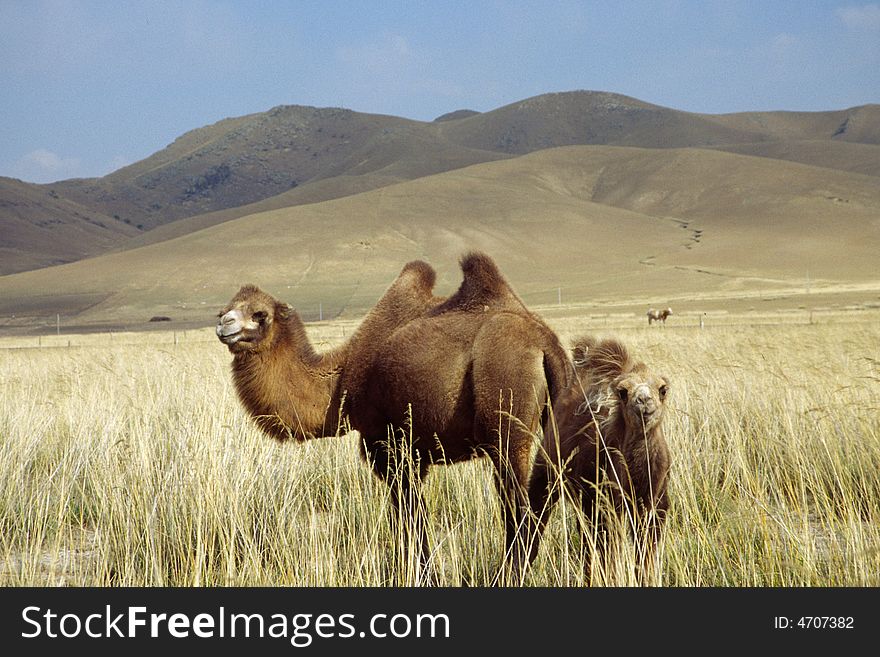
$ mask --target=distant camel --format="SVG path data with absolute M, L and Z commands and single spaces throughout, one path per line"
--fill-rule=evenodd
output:
M 580 501 L 584 517 L 589 524 L 582 529 L 585 538 L 594 542 L 597 556 L 603 557 L 610 535 L 608 520 L 615 516 L 629 527 L 637 546 L 640 580 L 645 580 L 668 508 L 667 484 L 670 459 L 662 428 L 669 384 L 666 378 L 653 373 L 642 362 L 634 362 L 623 344 L 612 338 L 600 342 L 586 336 L 575 343 L 574 352 L 577 381 L 562 395 L 554 406 L 555 427 L 545 426 L 543 447 L 536 460 L 529 491 L 533 510 L 538 518 L 538 540 L 561 492 L 560 482 Z M 584 567 L 587 581 L 592 577 L 591 562 L 588 556 Z M 532 557 L 537 549 L 537 539 L 533 544 Z
M 525 538 L 533 531 L 527 493 L 533 437 L 543 422 L 547 403 L 570 384 L 570 359 L 552 331 L 522 304 L 489 256 L 473 252 L 462 259 L 463 280 L 457 292 L 446 300 L 433 296 L 434 272 L 425 262 L 409 263 L 346 345 L 320 355 L 313 351 L 295 311 L 252 286 L 245 286 L 220 314 L 216 334 L 234 353 L 233 374 L 240 399 L 262 429 L 274 437 L 302 439 L 338 434 L 346 416 L 361 435 L 362 453 L 378 476 L 391 487 L 392 518 L 405 518 L 404 532 L 413 539 L 420 552 L 420 577 L 424 575 L 430 553 L 425 534 L 426 513 L 419 486 L 432 464 L 460 462 L 485 454 L 492 458 L 505 523 L 507 575 L 520 578 L 526 564 Z
M 665 324 L 667 317 L 673 314 L 672 308 L 668 308 L 661 310 L 649 309 L 647 313 L 648 320 L 649 326 L 654 321 L 659 321 Z

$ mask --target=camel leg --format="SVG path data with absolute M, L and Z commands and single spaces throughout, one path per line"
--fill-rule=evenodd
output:
M 531 516 L 526 486 L 529 474 L 528 459 L 512 458 L 510 454 L 506 455 L 493 450 L 492 457 L 495 479 L 501 504 L 502 517 L 505 527 L 505 563 L 503 567 L 500 583 L 507 585 L 517 585 L 521 584 L 531 551 L 529 545 L 534 534 L 534 523 Z
M 618 518 L 629 525 L 635 551 L 637 583 L 643 586 L 651 582 L 654 572 L 656 549 L 660 539 L 667 506 L 667 501 L 665 492 L 652 511 L 646 509 L 641 498 L 625 505 L 623 497 L 618 491 L 611 491 L 612 506 L 616 511 Z M 583 492 L 581 499 L 582 512 L 587 523 L 583 528 L 583 536 L 586 543 L 592 543 L 594 547 L 593 551 L 587 550 L 584 559 L 584 580 L 587 585 L 591 584 L 595 565 L 604 568 L 616 534 L 615 527 L 608 527 L 604 515 L 607 511 L 597 507 L 595 493 Z M 629 514 L 635 514 L 635 518 L 628 518 Z
M 495 429 L 486 432 L 494 439 L 495 445 L 485 449 L 493 463 L 495 480 L 501 505 L 502 518 L 505 528 L 505 554 L 499 579 L 502 584 L 521 584 L 527 566 L 531 560 L 532 552 L 537 550 L 531 545 L 536 536 L 534 517 L 531 512 L 528 489 L 531 461 L 531 449 L 532 437 L 514 413 L 502 413 L 499 420 L 497 416 Z
M 418 464 L 412 471 L 393 476 L 387 480 L 391 493 L 392 526 L 402 545 L 401 555 L 403 568 L 398 571 L 402 573 L 412 572 L 411 580 L 418 585 L 438 585 L 437 577 L 432 566 L 427 534 L 428 515 L 422 492 L 422 480 L 428 469 Z M 413 559 L 414 552 L 418 554 L 417 561 Z
M 431 567 L 426 525 L 428 516 L 422 493 L 422 479 L 426 476 L 429 465 L 426 459 L 421 459 L 412 450 L 402 449 L 400 445 L 383 442 L 365 446 L 367 456 L 375 474 L 388 485 L 390 494 L 390 514 L 392 531 L 400 548 L 397 554 L 395 571 L 416 584 L 437 584 L 436 575 Z M 418 551 L 418 560 L 413 562 L 413 550 Z M 405 577 L 409 571 L 412 577 Z
M 639 559 L 638 568 L 638 581 L 643 586 L 651 583 L 656 573 L 656 559 L 657 549 L 662 533 L 662 529 L 668 509 L 668 497 L 665 490 L 654 505 L 653 510 L 643 509 L 645 516 L 644 520 L 638 525 L 642 530 L 640 536 L 634 537 Z
M 583 565 L 584 583 L 587 587 L 592 584 L 594 561 L 598 561 L 600 567 L 604 567 L 604 558 L 607 540 L 606 529 L 604 521 L 596 506 L 596 490 L 582 490 L 580 494 L 581 511 L 583 516 L 582 536 L 584 547 Z
M 542 537 L 562 490 L 561 470 L 559 464 L 558 443 L 554 455 L 548 455 L 543 448 L 539 449 L 529 478 L 528 493 L 530 509 L 533 517 L 534 527 L 533 536 L 529 538 L 528 564 L 532 563 L 537 555 Z
M 477 422 L 475 428 L 475 441 L 482 446 L 482 451 L 489 456 L 494 466 L 493 473 L 499 496 L 501 514 L 505 529 L 505 550 L 501 567 L 494 582 L 504 585 L 521 583 L 528 560 L 529 553 L 527 542 L 534 533 L 527 490 L 529 474 L 530 444 L 520 436 L 519 428 L 512 426 L 518 421 L 508 413 L 496 413 L 495 426 L 491 427 L 484 421 Z
M 518 584 L 522 581 L 531 551 L 528 545 L 534 534 L 534 522 L 529 502 L 528 485 L 535 437 L 533 431 L 539 426 L 547 392 L 543 370 L 543 352 L 536 350 L 513 359 L 487 359 L 475 362 L 472 377 L 474 388 L 474 441 L 492 460 L 495 471 L 495 478 L 501 500 L 502 516 L 505 526 L 505 556 L 501 571 L 501 577 L 504 583 Z

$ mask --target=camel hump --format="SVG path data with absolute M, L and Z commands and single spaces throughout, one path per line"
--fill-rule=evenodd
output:
M 513 290 L 491 257 L 482 252 L 468 252 L 461 258 L 460 264 L 464 278 L 458 289 L 451 297 L 431 311 L 430 315 L 437 315 L 452 311 L 479 312 L 505 310 L 525 311 L 525 306 Z
M 416 260 L 407 263 L 377 303 L 366 315 L 348 343 L 349 351 L 348 358 L 340 382 L 340 390 L 349 395 L 365 389 L 368 370 L 378 347 L 398 328 L 424 315 L 426 311 L 438 302 L 432 291 L 436 278 L 435 270 L 424 261 Z
M 435 303 L 433 288 L 436 278 L 436 274 L 433 268 L 425 262 L 420 260 L 415 260 L 406 264 L 366 318 L 381 318 L 385 329 L 389 331 L 395 327 L 407 322 L 422 314 L 427 308 Z
M 432 291 L 436 277 L 434 269 L 424 261 L 416 260 L 407 263 L 373 308 L 369 311 L 352 337 L 349 344 L 352 354 L 359 354 L 362 347 L 375 344 L 392 333 L 397 328 L 424 314 L 427 309 L 437 303 Z
M 431 293 L 436 281 L 436 272 L 429 264 L 421 260 L 415 260 L 405 264 L 398 277 L 395 282 L 405 283 L 413 286 L 425 293 Z
M 575 366 L 585 366 L 587 363 L 587 356 L 595 348 L 598 343 L 597 339 L 591 335 L 586 335 L 576 338 L 572 343 L 572 355 Z
M 249 283 L 244 283 L 240 288 L 238 295 L 247 295 L 262 294 L 262 291 L 257 285 Z
M 632 368 L 633 364 L 631 357 L 625 345 L 616 339 L 609 338 L 598 341 L 590 336 L 586 336 L 575 340 L 575 350 L 579 344 L 587 349 L 574 359 L 578 369 L 587 371 L 594 382 L 609 382 Z
M 259 297 L 269 297 L 266 293 L 256 285 L 250 283 L 246 283 L 241 286 L 239 290 L 233 298 L 232 303 L 241 302 L 239 301 L 250 300 Z

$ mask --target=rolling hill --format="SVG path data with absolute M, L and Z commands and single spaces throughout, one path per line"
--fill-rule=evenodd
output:
M 311 183 L 335 178 L 379 174 L 380 181 L 408 179 L 499 157 L 493 154 L 476 152 L 465 145 L 451 144 L 439 138 L 429 124 L 390 116 L 370 115 L 343 109 L 281 106 L 264 113 L 226 120 L 189 132 L 158 153 L 99 180 L 62 182 L 53 186 L 61 194 L 85 204 L 94 204 L 131 217 L 149 229 L 186 217 L 254 203 Z M 340 193 L 328 190 L 331 199 Z
M 159 242 L 70 264 L 0 277 L 0 322 L 9 329 L 38 324 L 61 313 L 67 322 L 89 327 L 143 325 L 152 314 L 168 315 L 178 322 L 208 325 L 217 309 L 245 282 L 254 282 L 296 306 L 305 318 L 357 316 L 370 307 L 408 259 L 425 258 L 438 270 L 438 292 L 450 292 L 460 280 L 456 259 L 469 248 L 491 253 L 529 304 L 584 303 L 612 307 L 650 302 L 695 308 L 731 298 L 803 295 L 806 276 L 814 293 L 861 286 L 875 299 L 880 289 L 876 255 L 880 247 L 880 186 L 873 176 L 754 156 L 697 148 L 664 149 L 600 146 L 569 146 L 483 163 L 330 200 L 261 211 Z
M 723 146 L 715 147 L 719 150 L 735 153 L 788 161 L 875 176 L 880 176 L 880 145 L 824 140 L 785 140 Z
M 116 218 L 106 215 L 62 197 L 46 188 L 7 178 L 0 179 L 0 273 L 29 270 L 67 262 L 102 253 L 139 232 L 136 228 Z
M 462 109 L 425 122 L 331 108 L 281 106 L 263 113 L 228 119 L 188 132 L 154 155 L 100 179 L 60 181 L 46 186 L 0 179 L 0 274 L 17 272 L 106 252 L 146 246 L 250 215 L 336 199 L 475 164 L 502 160 L 543 149 L 574 145 L 605 145 L 656 148 L 710 148 L 874 176 L 880 169 L 880 105 L 813 113 L 783 112 L 700 115 L 657 106 L 617 94 L 583 91 L 543 95 L 483 113 Z M 27 226 L 22 223 L 22 198 L 28 198 Z

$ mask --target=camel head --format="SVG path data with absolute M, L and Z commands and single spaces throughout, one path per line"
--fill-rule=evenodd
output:
M 671 307 L 667 307 L 664 312 L 668 316 L 673 314 Z
M 665 412 L 669 383 L 667 378 L 650 372 L 643 366 L 637 366 L 616 380 L 614 387 L 626 424 L 632 427 L 642 429 L 646 432 L 659 425 Z
M 220 341 L 224 343 L 233 354 L 255 353 L 269 348 L 278 332 L 277 323 L 289 319 L 293 309 L 290 306 L 277 300 L 254 285 L 244 285 L 224 309 L 219 312 L 216 333 Z

